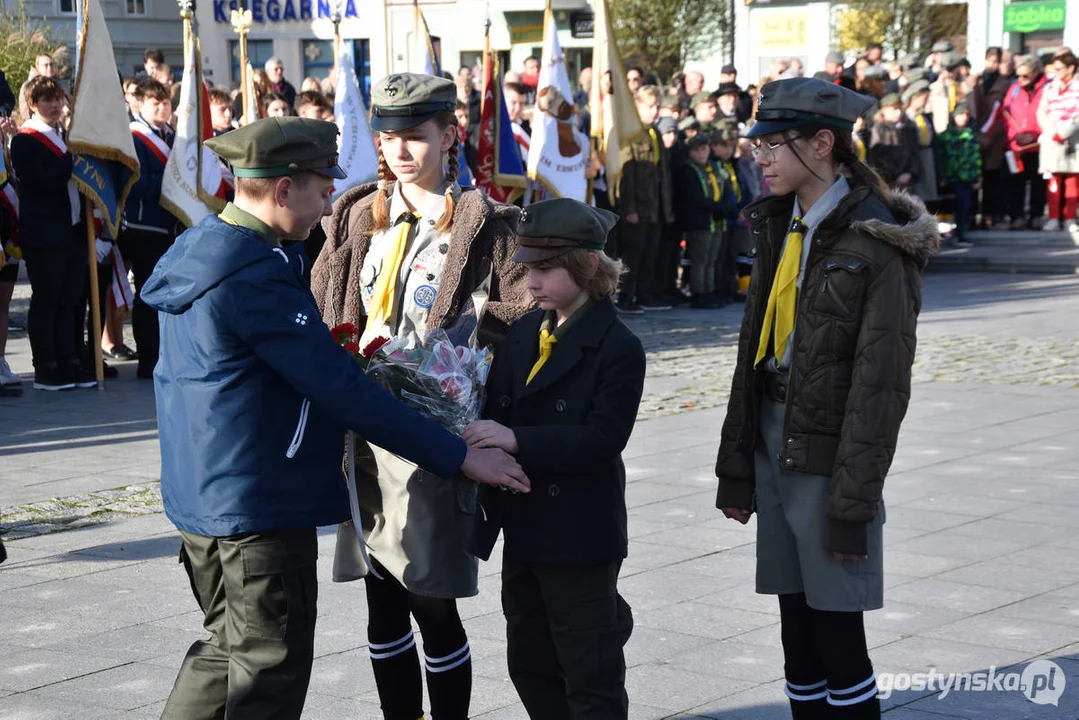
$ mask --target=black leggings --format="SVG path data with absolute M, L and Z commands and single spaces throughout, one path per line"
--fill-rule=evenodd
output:
M 876 694 L 875 674 L 867 651 L 862 612 L 817 611 L 807 605 L 804 593 L 779 595 L 781 615 L 781 635 L 785 661 L 786 693 L 789 698 L 794 720 L 821 720 L 825 719 L 878 720 L 880 716 L 880 704 Z
M 371 559 L 375 570 L 381 579 L 372 574 L 365 578 L 369 614 L 368 635 L 371 661 L 385 720 L 416 720 L 423 716 L 423 698 L 419 659 L 411 622 L 414 616 L 422 635 L 432 720 L 467 720 L 470 701 L 472 676 L 470 647 L 454 599 L 427 597 L 408 592 L 377 560 Z

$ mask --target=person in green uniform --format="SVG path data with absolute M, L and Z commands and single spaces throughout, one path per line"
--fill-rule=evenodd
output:
M 529 482 L 517 463 L 503 451 L 478 454 L 459 438 L 404 406 L 368 379 L 358 362 L 330 336 L 307 285 L 308 267 L 301 242 L 283 248 L 282 241 L 301 241 L 329 210 L 334 181 L 345 176 L 337 164 L 337 127 L 321 120 L 286 117 L 262 120 L 207 142 L 208 146 L 231 164 L 237 179 L 236 198 L 219 216 L 209 216 L 183 234 L 159 262 L 143 289 L 144 301 L 160 313 L 161 345 L 154 376 L 162 460 L 161 487 L 166 514 L 182 533 L 180 556 L 211 638 L 195 642 L 186 655 L 162 716 L 169 720 L 300 718 L 312 666 L 317 597 L 317 527 L 342 522 L 349 517 L 347 493 L 340 477 L 343 431 L 347 428 L 443 477 L 462 473 L 476 480 L 527 492 Z

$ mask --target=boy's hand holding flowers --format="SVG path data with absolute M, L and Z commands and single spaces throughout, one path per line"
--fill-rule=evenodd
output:
M 518 444 L 515 434 L 511 429 L 491 420 L 480 420 L 469 425 L 462 433 L 461 437 L 467 442 L 470 447 L 488 447 L 499 448 L 510 454 L 516 454 L 518 450 Z

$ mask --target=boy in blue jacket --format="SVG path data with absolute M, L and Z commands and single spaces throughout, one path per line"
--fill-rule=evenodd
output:
M 209 720 L 213 718 L 300 718 L 310 677 L 316 613 L 316 527 L 339 523 L 349 518 L 348 498 L 340 474 L 345 428 L 445 478 L 461 471 L 475 480 L 527 492 L 529 482 L 518 464 L 501 450 L 478 450 L 399 403 L 368 379 L 358 362 L 330 336 L 308 287 L 308 267 L 301 243 L 283 249 L 280 241 L 301 241 L 329 210 L 334 180 L 345 176 L 337 164 L 337 126 L 320 120 L 286 117 L 261 120 L 206 143 L 232 165 L 237 181 L 235 201 L 181 235 L 159 263 L 144 287 L 144 302 L 161 313 L 161 353 L 154 374 L 162 462 L 161 489 L 166 513 L 184 539 L 179 553 L 212 638 L 191 645 L 162 716 L 167 720 Z
M 528 266 L 529 288 L 541 307 L 515 323 L 494 361 L 487 384 L 486 419 L 467 427 L 462 436 L 474 447 L 496 447 L 516 455 L 535 489 L 527 495 L 492 492 L 482 486 L 473 549 L 480 558 L 488 559 L 500 531 L 505 533 L 502 574 L 502 602 L 507 624 L 509 674 L 531 718 L 627 718 L 624 647 L 633 626 L 630 608 L 617 591 L 618 574 L 628 549 L 625 471 L 621 455 L 631 435 L 643 389 L 646 359 L 640 341 L 618 318 L 613 300 L 622 266 L 601 251 L 617 216 L 570 199 L 554 199 L 529 206 L 521 216 L 515 260 Z
M 725 173 L 711 157 L 710 134 L 702 132 L 686 140 L 690 162 L 681 168 L 678 195 L 680 202 L 678 213 L 679 223 L 686 236 L 687 249 L 691 260 L 690 268 L 692 307 L 696 309 L 714 309 L 722 306 L 716 291 L 716 267 L 724 242 L 724 229 L 727 219 L 737 215 L 737 196 Z

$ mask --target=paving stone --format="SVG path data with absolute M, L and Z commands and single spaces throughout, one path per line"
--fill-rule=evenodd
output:
M 138 708 L 167 698 L 174 684 L 176 671 L 142 663 L 128 663 L 123 665 L 42 688 L 38 692 L 79 707 L 84 703 L 126 711 Z

